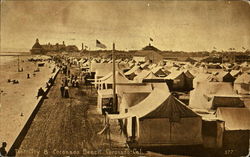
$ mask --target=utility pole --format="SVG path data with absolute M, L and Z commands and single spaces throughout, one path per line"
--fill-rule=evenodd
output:
M 117 112 L 116 96 L 116 79 L 115 72 L 116 74 L 115 65 L 115 43 L 113 43 L 112 55 L 113 67 L 113 108 L 112 106 L 114 114 L 116 112 Z

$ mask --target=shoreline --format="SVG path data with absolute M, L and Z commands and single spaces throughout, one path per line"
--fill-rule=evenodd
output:
M 34 106 L 33 110 L 27 120 L 24 124 L 20 132 L 11 146 L 7 151 L 9 156 L 15 156 L 16 149 L 18 149 L 26 135 L 29 129 L 31 124 L 40 108 L 47 96 L 50 90 L 53 86 L 54 85 L 51 85 L 47 88 L 43 88 L 45 92 L 43 96 L 41 96 L 36 100 L 38 100 L 36 105 Z M 60 71 L 58 68 L 52 77 L 53 81 L 55 81 L 57 77 L 57 76 Z
M 38 72 L 34 72 L 35 69 L 37 69 L 37 65 L 32 62 L 27 61 L 29 57 L 27 56 L 20 57 L 20 61 L 23 60 L 20 64 L 24 71 L 22 72 L 17 72 L 17 64 L 14 58 L 6 62 L 2 65 L 0 65 L 0 72 L 1 76 L 0 80 L 1 86 L 1 97 L 0 101 L 1 105 L 0 110 L 0 124 L 2 127 L 0 131 L 0 142 L 7 142 L 6 150 L 9 150 L 12 145 L 28 120 L 30 116 L 39 102 L 40 98 L 36 99 L 37 92 L 40 87 L 45 87 L 50 77 L 56 73 L 52 73 L 52 69 L 55 67 L 55 63 L 49 63 L 47 60 L 44 67 L 39 67 L 40 71 Z M 18 80 L 19 82 L 18 84 L 14 84 L 11 82 L 7 82 L 8 79 L 13 80 Z M 27 74 L 30 74 L 30 78 L 27 80 Z

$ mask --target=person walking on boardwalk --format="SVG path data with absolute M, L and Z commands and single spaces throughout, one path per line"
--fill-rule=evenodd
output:
M 79 80 L 77 78 L 76 80 L 75 84 L 76 82 L 76 87 L 79 88 Z
M 45 92 L 44 91 L 42 88 L 43 87 L 40 87 L 37 94 L 37 100 L 39 96 L 43 96 Z
M 3 141 L 2 146 L 0 149 L 0 157 L 8 155 L 7 154 L 6 148 L 7 144 L 8 143 L 4 142 Z
M 64 93 L 65 89 L 63 88 L 65 88 L 63 84 L 62 84 L 60 88 L 62 99 L 64 97 Z
M 64 94 L 65 98 L 69 98 L 69 87 L 67 86 L 65 86 L 64 89 L 65 93 L 64 91 L 65 96 Z

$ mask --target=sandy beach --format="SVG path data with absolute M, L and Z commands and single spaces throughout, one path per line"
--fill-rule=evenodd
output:
M 41 87 L 45 88 L 46 83 L 53 74 L 52 72 L 55 65 L 54 63 L 50 63 L 46 61 L 44 67 L 39 67 L 40 72 L 34 72 L 37 68 L 37 64 L 33 62 L 29 62 L 28 60 L 32 56 L 19 56 L 19 67 L 24 69 L 22 72 L 18 72 L 18 56 L 0 56 L 0 82 L 1 86 L 0 88 L 1 92 L 0 107 L 0 123 L 1 127 L 0 132 L 0 142 L 7 141 L 7 150 L 11 147 L 12 143 L 13 143 L 31 114 L 39 100 L 36 96 L 39 88 Z M 17 84 L 13 84 L 12 82 L 8 82 L 8 79 L 13 80 L 17 80 L 20 82 Z M 27 74 L 29 74 L 31 78 L 27 79 Z

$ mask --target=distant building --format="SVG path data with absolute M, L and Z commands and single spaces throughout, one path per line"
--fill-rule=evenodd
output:
M 77 47 L 78 46 L 73 45 L 69 45 L 65 47 L 65 51 L 68 52 L 75 52 L 79 51 Z
M 246 54 L 228 54 L 230 53 L 223 55 L 223 62 L 234 63 L 236 62 L 237 63 L 250 62 L 250 56 Z
M 235 62 L 240 63 L 246 62 L 250 62 L 250 56 L 248 55 L 243 54 L 241 55 L 235 55 Z
M 38 39 L 36 39 L 36 41 L 34 45 L 33 45 L 31 50 L 30 50 L 32 54 L 44 54 L 45 52 L 43 48 L 40 44 Z
M 54 52 L 61 52 L 65 51 L 66 45 L 65 46 L 64 40 L 62 44 L 56 43 L 55 45 L 51 45 L 50 43 L 43 45 L 42 44 L 43 49 L 47 52 L 53 51 Z
M 57 43 L 54 45 L 50 44 L 50 43 L 42 45 L 39 44 L 39 40 L 37 39 L 36 38 L 36 42 L 30 51 L 31 51 L 32 54 L 44 54 L 48 52 L 77 52 L 79 51 L 76 45 L 70 45 L 66 46 L 64 40 L 62 44 Z
M 136 51 L 134 55 L 135 57 L 140 58 L 144 58 L 145 56 L 146 60 L 152 60 L 153 63 L 157 63 L 162 60 L 163 60 L 163 57 L 160 50 L 150 44 L 149 45 L 143 48 L 141 49 L 143 50 Z

